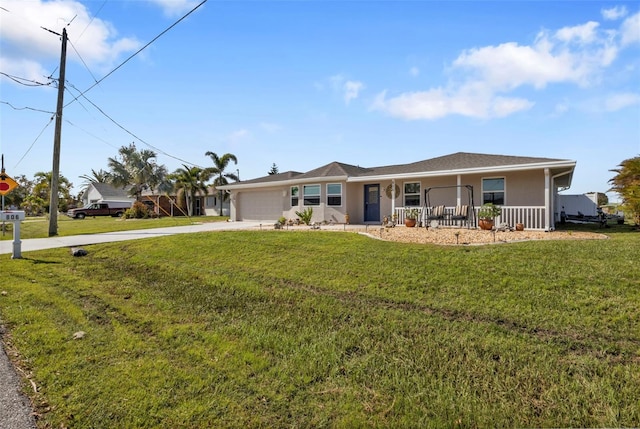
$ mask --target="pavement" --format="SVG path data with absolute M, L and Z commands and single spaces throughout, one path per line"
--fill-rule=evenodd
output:
M 182 226 L 95 234 L 20 240 L 20 253 L 25 257 L 24 252 L 66 247 L 77 247 L 103 243 L 150 238 L 178 234 L 230 230 L 253 229 L 262 227 L 266 228 L 273 227 L 272 224 L 256 222 L 212 222 Z M 0 340 L 0 429 L 35 429 L 36 425 L 33 408 L 28 398 L 21 391 L 21 379 L 6 353 L 4 343 Z M 14 248 L 13 240 L 1 240 L 0 245 L 0 254 L 13 254 Z M 5 332 L 0 318 L 0 336 Z

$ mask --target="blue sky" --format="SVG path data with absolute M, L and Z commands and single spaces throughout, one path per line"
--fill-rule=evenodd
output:
M 4 154 L 6 172 L 13 176 L 51 170 L 57 89 L 48 76 L 58 77 L 60 38 L 40 27 L 61 33 L 65 25 L 69 36 L 60 172 L 80 188 L 82 175 L 104 168 L 120 147 L 135 142 L 138 148 L 156 150 L 159 162 L 172 171 L 186 163 L 205 167 L 213 165 L 204 152 L 236 154 L 241 180 L 265 176 L 274 162 L 281 172 L 292 170 L 304 172 L 333 161 L 365 166 L 408 163 L 461 151 L 570 159 L 578 161 L 570 193 L 608 190 L 611 171 L 623 160 L 640 154 L 640 2 L 556 1 L 209 1 L 103 80 L 116 67 L 201 2 L 184 0 L 88 1 L 0 0 L 0 152 Z M 93 85 L 83 98 L 73 98 Z

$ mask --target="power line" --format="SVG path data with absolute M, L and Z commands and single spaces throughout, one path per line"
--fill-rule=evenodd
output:
M 14 106 L 9 102 L 4 101 L 0 100 L 0 103 L 8 105 L 10 107 L 15 110 L 28 110 L 45 113 L 50 114 L 54 114 L 55 116 L 55 112 L 48 111 L 29 107 L 16 107 Z
M 18 161 L 13 168 L 17 168 L 17 167 L 27 155 L 31 150 L 35 144 L 42 135 L 44 132 L 53 121 L 55 117 L 55 112 L 53 117 L 52 115 L 49 121 L 43 128 L 24 154 Z
M 41 86 L 50 86 L 52 82 L 50 77 L 50 81 L 48 83 L 44 83 L 40 82 L 30 79 L 20 77 L 3 72 L 0 72 L 0 75 L 6 76 L 8 78 L 19 84 L 26 86 L 34 86 L 32 87 Z M 24 83 L 26 82 L 31 82 L 29 83 Z
M 133 58 L 149 46 L 179 23 L 185 19 L 196 10 L 209 0 L 204 0 L 197 5 L 187 13 L 163 31 L 146 44 L 141 48 L 112 70 L 84 91 L 78 96 L 65 105 L 64 107 L 66 107 L 70 104 L 76 101 L 78 97 L 82 96 L 100 83 L 116 71 Z

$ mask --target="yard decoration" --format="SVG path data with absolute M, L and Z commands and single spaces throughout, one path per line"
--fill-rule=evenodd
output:
M 479 225 L 481 229 L 485 230 L 489 230 L 493 229 L 494 225 L 494 221 L 496 217 L 500 216 L 501 212 L 501 207 L 492 203 L 486 203 L 481 206 L 478 213 Z
M 416 208 L 411 208 L 407 207 L 406 209 L 405 207 L 405 226 L 410 227 L 415 227 L 417 222 L 417 219 L 419 215 L 419 210 Z

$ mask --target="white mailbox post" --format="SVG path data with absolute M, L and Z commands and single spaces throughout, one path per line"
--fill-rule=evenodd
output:
M 25 219 L 25 211 L 0 211 L 0 221 L 5 222 L 13 222 L 13 248 L 12 259 L 18 259 L 22 258 L 21 253 L 20 226 L 21 222 Z

